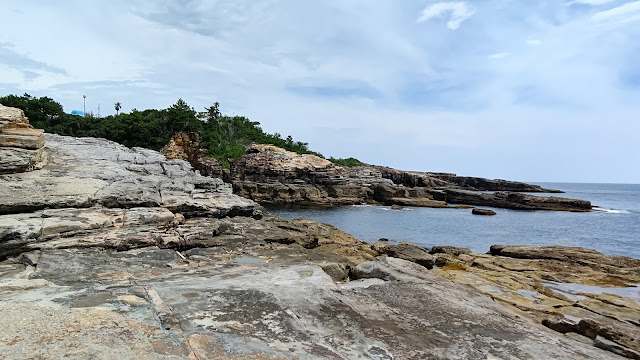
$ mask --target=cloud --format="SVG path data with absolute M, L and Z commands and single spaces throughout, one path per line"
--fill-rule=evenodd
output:
M 458 29 L 461 23 L 472 16 L 474 12 L 473 8 L 465 2 L 439 2 L 426 7 L 423 11 L 421 15 L 417 20 L 419 23 L 428 21 L 434 18 L 441 17 L 447 13 L 451 13 L 450 17 L 447 23 L 447 27 L 452 30 Z
M 493 60 L 497 59 L 501 59 L 507 57 L 511 55 L 511 53 L 505 52 L 499 52 L 501 53 L 496 53 L 488 55 L 488 58 Z
M 21 71 L 24 73 L 26 78 L 32 79 L 38 76 L 33 70 L 40 70 L 56 74 L 66 74 L 66 71 L 62 68 L 51 65 L 41 61 L 36 60 L 14 50 L 15 45 L 10 43 L 4 43 L 0 42 L 0 63 Z
M 594 6 L 606 4 L 612 2 L 616 0 L 575 0 L 570 2 L 569 1 L 569 5 L 573 4 L 577 4 L 594 5 Z
M 637 62 L 640 57 L 640 27 L 634 21 L 636 1 L 567 5 L 567 1 L 436 1 L 412 0 L 401 1 L 329 0 L 318 2 L 293 0 L 235 1 L 191 0 L 105 0 L 64 2 L 4 0 L 7 15 L 0 24 L 0 96 L 11 93 L 50 96 L 63 104 L 66 110 L 82 109 L 84 93 L 87 97 L 87 110 L 96 113 L 100 103 L 102 115 L 115 113 L 112 104 L 119 100 L 126 109 L 166 108 L 181 97 L 198 111 L 218 100 L 224 113 L 243 115 L 260 122 L 265 130 L 294 136 L 327 156 L 355 156 L 366 162 L 418 170 L 450 171 L 462 174 L 528 180 L 640 182 L 640 170 L 627 166 L 639 157 L 640 129 L 640 79 Z
M 601 21 L 614 20 L 622 22 L 634 21 L 640 19 L 640 1 L 634 1 L 622 5 L 605 11 L 597 12 L 592 16 L 594 20 Z

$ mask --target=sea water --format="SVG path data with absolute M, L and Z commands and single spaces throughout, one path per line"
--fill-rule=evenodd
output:
M 487 252 L 492 244 L 519 245 L 556 245 L 592 248 L 606 254 L 621 255 L 640 258 L 640 185 L 612 184 L 537 183 L 543 187 L 563 190 L 566 194 L 533 194 L 576 198 L 590 201 L 597 207 L 595 211 L 584 213 L 545 211 L 520 211 L 494 208 L 496 216 L 473 216 L 470 209 L 405 208 L 401 210 L 394 210 L 385 206 L 359 205 L 324 209 L 312 208 L 291 208 L 269 207 L 269 211 L 277 215 L 288 218 L 302 217 L 334 225 L 367 242 L 374 242 L 383 237 L 393 241 L 409 241 L 421 246 L 446 245 L 468 247 L 475 252 Z

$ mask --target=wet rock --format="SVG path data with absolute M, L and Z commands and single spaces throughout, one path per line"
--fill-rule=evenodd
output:
M 492 210 L 487 209 L 483 209 L 473 208 L 472 210 L 472 214 L 477 215 L 482 215 L 489 216 L 496 215 L 496 212 Z
M 509 192 L 501 192 L 489 193 L 456 189 L 446 189 L 448 203 L 464 204 L 480 206 L 486 206 L 518 210 L 543 210 L 566 211 L 590 211 L 592 207 L 589 201 L 557 197 L 538 196 Z

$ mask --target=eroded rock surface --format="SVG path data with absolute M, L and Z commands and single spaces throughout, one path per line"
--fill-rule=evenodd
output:
M 433 258 L 465 253 L 455 251 L 432 254 L 411 244 L 369 245 L 332 226 L 302 219 L 287 220 L 267 214 L 254 202 L 232 194 L 231 187 L 220 180 L 198 175 L 185 160 L 168 161 L 156 151 L 129 149 L 101 139 L 79 139 L 49 135 L 42 151 L 50 159 L 42 169 L 0 177 L 0 354 L 7 359 L 49 358 L 188 359 L 445 359 L 538 358 L 615 359 L 630 347 L 604 331 L 596 330 L 595 347 L 531 321 L 470 286 L 458 285 L 426 269 Z
M 0 174 L 14 173 L 28 171 L 37 167 L 43 160 L 42 152 L 41 150 L 44 145 L 45 137 L 43 132 L 32 127 L 29 123 L 22 110 L 4 106 L 0 104 Z
M 211 157 L 206 157 L 206 149 L 202 146 L 199 134 L 191 132 L 187 133 L 181 132 L 172 137 L 169 143 L 159 151 L 169 160 L 179 159 L 187 161 L 192 165 L 194 169 L 199 171 L 202 175 L 207 176 L 221 178 L 228 181 L 228 171 L 225 172 L 221 163 L 217 160 Z
M 596 346 L 633 359 L 640 359 L 640 260 L 626 257 L 605 255 L 590 249 L 555 246 L 515 246 L 493 245 L 489 254 L 451 253 L 434 255 L 439 266 L 434 272 L 458 283 L 470 285 L 537 322 L 554 330 L 580 340 L 591 346 Z
M 369 166 L 346 168 L 337 166 L 326 160 L 310 154 L 301 155 L 270 145 L 254 145 L 249 147 L 245 154 L 233 162 L 230 172 L 230 180 L 233 184 L 235 193 L 263 203 L 319 205 L 343 205 L 367 203 L 408 206 L 434 207 L 439 208 L 452 206 L 449 204 L 487 206 L 523 210 L 545 210 L 588 211 L 592 208 L 589 201 L 578 200 L 547 196 L 534 196 L 515 192 L 561 192 L 534 185 L 503 180 L 491 180 L 482 178 L 457 176 L 453 174 L 402 171 L 386 167 Z
M 256 257 L 233 252 L 210 251 L 216 248 L 192 250 L 183 253 L 154 247 L 117 252 L 93 248 L 43 250 L 36 266 L 4 262 L 0 272 L 0 314 L 4 322 L 0 332 L 0 350 L 16 359 L 38 357 L 152 359 L 417 359 L 423 358 L 444 359 L 538 358 L 615 359 L 615 354 L 582 343 L 543 327 L 536 326 L 482 294 L 429 272 L 423 267 L 400 259 L 383 257 L 357 266 L 365 269 L 361 280 L 338 284 L 316 263 L 302 259 L 291 262 L 299 251 L 277 243 L 274 248 Z

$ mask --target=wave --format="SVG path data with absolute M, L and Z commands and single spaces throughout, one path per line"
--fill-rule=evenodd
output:
M 628 214 L 631 212 L 627 210 L 612 209 L 600 208 L 596 207 L 592 210 L 598 211 L 615 214 Z

